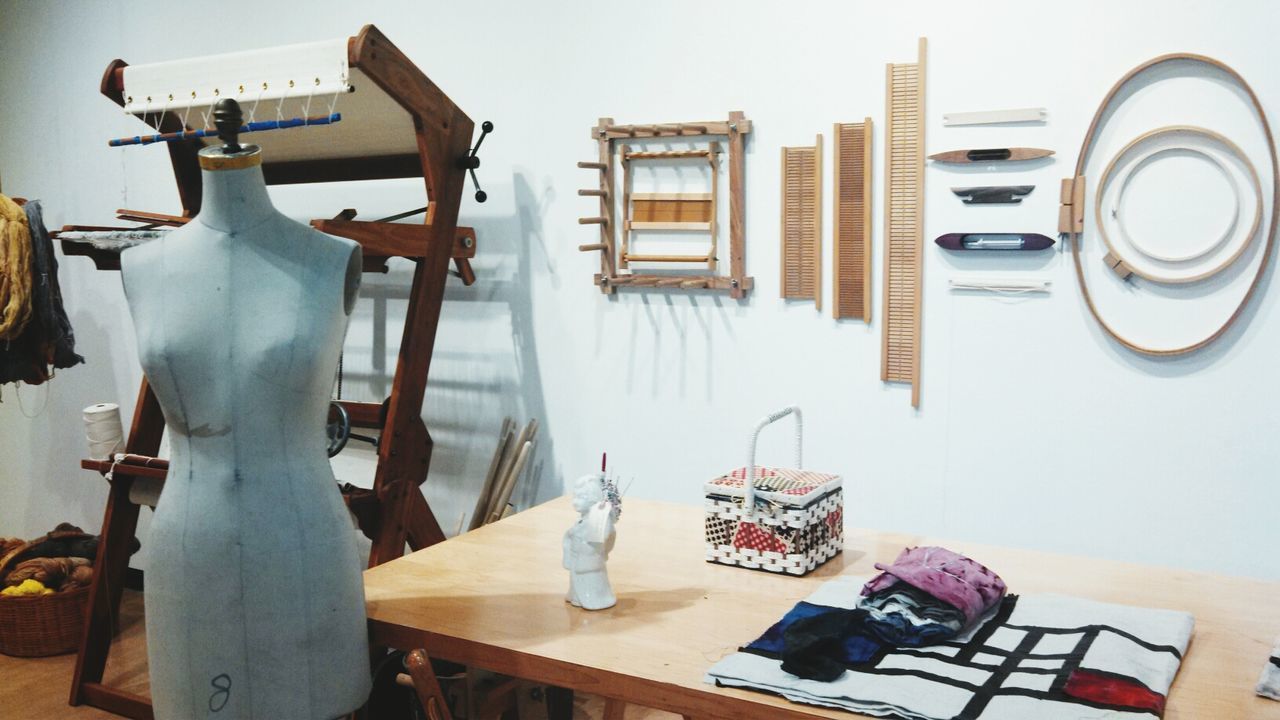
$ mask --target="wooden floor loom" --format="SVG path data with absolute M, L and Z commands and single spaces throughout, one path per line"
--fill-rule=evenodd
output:
M 312 102 L 326 103 L 331 114 L 340 100 L 341 123 L 253 134 L 250 141 L 263 147 L 263 171 L 267 184 L 283 184 L 423 177 L 429 204 L 424 225 L 353 221 L 354 209 L 310 224 L 326 233 L 361 243 L 366 271 L 385 271 L 387 257 L 406 257 L 417 263 L 388 407 L 375 403 L 343 402 L 354 427 L 382 429 L 373 491 L 359 502 L 348 500 L 373 544 L 369 562 L 371 567 L 403 555 L 406 541 L 414 550 L 444 540 L 444 534 L 419 490 L 427 476 L 433 442 L 420 414 L 451 259 L 466 285 L 475 281 L 468 261 L 476 252 L 474 231 L 456 226 L 466 175 L 479 164 L 470 148 L 474 122 L 371 24 L 352 37 L 326 42 L 134 67 L 118 59 L 107 66 L 101 92 L 163 134 L 194 127 L 217 97 L 235 97 L 247 111 L 263 101 L 279 117 L 309 117 Z M 129 499 L 136 478 L 164 478 L 168 462 L 157 457 L 165 424 L 157 401 L 144 378 L 127 440 L 124 462 L 82 461 L 82 467 L 112 474 L 83 639 L 75 668 L 70 703 L 91 705 L 130 718 L 152 718 L 148 699 L 102 684 L 140 507 Z M 201 177 L 197 159 L 202 139 L 168 143 L 183 213 L 178 217 L 122 209 L 120 218 L 157 224 L 181 224 L 200 211 Z M 64 254 L 91 256 L 100 269 L 119 269 L 119 255 L 63 240 Z M 201 87 L 189 88 L 191 76 L 208 80 Z

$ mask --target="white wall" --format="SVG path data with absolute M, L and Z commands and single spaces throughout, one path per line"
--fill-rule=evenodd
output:
M 859 525 L 1265 577 L 1280 578 L 1277 521 L 1277 378 L 1271 361 L 1280 343 L 1273 288 L 1264 287 L 1236 331 L 1207 352 L 1170 362 L 1141 359 L 1108 340 L 1085 311 L 1067 255 L 964 261 L 926 247 L 922 407 L 911 409 L 908 389 L 879 382 L 880 301 L 870 328 L 778 299 L 778 146 L 810 143 L 836 121 L 876 120 L 876 193 L 881 190 L 884 62 L 914 62 L 917 36 L 929 37 L 928 151 L 992 144 L 1053 147 L 1059 158 L 1022 173 L 979 178 L 935 169 L 928 172 L 926 235 L 973 230 L 1054 231 L 1058 179 L 1068 175 L 1086 125 L 1106 89 L 1131 66 L 1163 52 L 1192 51 L 1220 57 L 1244 74 L 1273 113 L 1280 86 L 1271 51 L 1278 7 L 1258 2 L 901 3 L 651 3 L 642 7 L 580 2 L 312 4 L 312 9 L 232 2 L 196 21 L 126 3 L 0 3 L 0 46 L 10 60 L 0 70 L 0 174 L 5 192 L 44 199 L 48 224 L 107 222 L 116 207 L 177 210 L 166 154 L 160 149 L 108 149 L 105 140 L 137 129 L 96 91 L 102 69 L 114 56 L 144 62 L 352 34 L 373 21 L 474 118 L 498 125 L 482 152 L 487 205 L 464 201 L 462 217 L 480 231 L 479 284 L 450 286 L 424 413 L 438 444 L 426 492 L 446 529 L 469 511 L 503 414 L 543 419 L 542 469 L 520 499 L 524 504 L 560 493 L 563 481 L 591 468 L 605 449 L 633 495 L 698 503 L 702 481 L 741 462 L 746 430 L 765 411 L 794 401 L 807 411 L 807 465 L 845 474 L 848 512 Z M 594 179 L 573 163 L 595 157 L 587 129 L 602 115 L 628 123 L 718 118 L 735 108 L 756 123 L 747 147 L 747 265 L 758 287 L 745 303 L 704 294 L 626 293 L 607 300 L 590 284 L 596 257 L 575 250 L 596 235 L 574 218 L 595 213 L 594 200 L 575 196 Z M 63 372 L 46 388 L 6 389 L 0 409 L 0 533 L 38 533 L 62 518 L 98 526 L 103 484 L 76 465 L 84 446 L 78 410 L 91 402 L 117 398 L 130 411 L 139 373 L 118 277 L 67 258 L 61 278 L 86 366 Z M 348 397 L 379 396 L 373 297 L 387 297 L 387 366 L 393 363 L 407 274 L 371 278 L 348 339 Z M 272 191 L 282 209 L 304 219 L 355 206 L 368 218 L 416 206 L 422 195 L 416 182 L 398 181 Z M 1053 280 L 1050 296 L 1012 301 L 948 292 L 952 271 L 1013 268 Z M 1221 308 L 1210 301 L 1133 309 L 1114 291 L 1110 310 L 1136 326 L 1177 333 L 1212 324 Z M 963 130 L 940 127 L 942 112 L 1044 105 L 1051 115 L 1045 127 Z M 947 186 L 1031 182 L 1038 187 L 1021 208 L 964 208 Z M 1230 105 L 1186 92 L 1180 109 L 1198 122 L 1246 128 Z M 1158 101 L 1125 115 L 1123 130 L 1187 121 Z M 762 461 L 786 461 L 785 431 L 762 439 Z M 359 482 L 369 463 L 344 457 L 338 475 Z M 878 294 L 881 217 L 875 217 Z

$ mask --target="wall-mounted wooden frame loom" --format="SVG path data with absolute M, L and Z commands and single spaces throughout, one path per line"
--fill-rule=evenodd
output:
M 577 167 L 598 172 L 598 187 L 578 190 L 578 195 L 599 198 L 599 215 L 579 219 L 579 225 L 599 225 L 600 241 L 579 245 L 579 251 L 600 253 L 601 270 L 593 279 L 603 294 L 614 294 L 619 287 L 725 291 L 738 300 L 753 288 L 753 279 L 745 273 L 745 234 L 744 139 L 753 127 L 742 111 L 732 111 L 727 120 L 658 124 L 616 125 L 613 118 L 601 118 L 591 132 L 598 145 L 598 162 L 579 162 Z M 692 159 L 706 158 L 711 167 L 710 193 L 686 193 L 632 192 L 632 171 L 634 162 Z M 706 254 L 632 254 L 632 232 L 649 230 L 697 231 L 710 233 L 710 246 Z M 720 143 L 709 138 L 725 136 L 728 156 L 729 214 L 729 275 L 716 273 L 720 266 L 717 213 L 719 208 L 717 172 Z M 636 148 L 631 143 L 665 139 L 707 141 L 707 147 L 682 150 L 653 150 Z M 675 265 L 705 265 L 707 272 L 702 274 L 632 270 L 631 263 L 669 263 Z M 615 161 L 623 166 L 622 223 L 617 222 L 618 215 L 615 185 Z
M 334 219 L 313 220 L 311 225 L 326 233 L 354 240 L 362 245 L 366 271 L 385 271 L 388 257 L 404 257 L 416 263 L 391 395 L 387 404 L 342 401 L 354 426 L 381 430 L 373 492 L 360 505 L 349 499 L 364 532 L 372 538 L 371 567 L 403 555 L 406 542 L 415 550 L 445 539 L 419 488 L 426 480 L 434 443 L 420 415 L 451 259 L 467 285 L 475 280 L 468 261 L 475 253 L 475 232 L 456 226 L 467 172 L 474 122 L 375 27 L 369 24 L 353 37 L 282 48 L 131 68 L 119 59 L 108 65 L 101 86 L 102 93 L 161 133 L 182 132 L 198 116 L 197 96 L 234 96 L 236 88 L 249 93 L 241 104 L 251 105 L 259 82 L 263 91 L 311 84 L 344 99 L 342 123 L 252 135 L 263 150 L 263 172 L 268 185 L 419 177 L 424 180 L 428 207 L 402 215 L 426 211 L 424 225 L 354 221 L 355 210 L 345 210 Z M 157 457 L 165 424 L 159 405 L 144 377 L 121 462 L 83 460 L 82 467 L 111 475 L 85 630 L 69 698 L 72 705 L 88 704 L 130 718 L 153 718 L 148 699 L 102 683 L 140 507 L 129 498 L 137 478 L 162 482 L 169 462 Z M 204 141 L 188 139 L 168 144 L 182 209 L 180 217 L 121 209 L 120 218 L 171 225 L 182 224 L 200 212 L 202 181 L 196 154 Z M 185 96 L 186 86 L 167 93 L 138 92 L 134 81 L 192 74 L 193 69 L 217 78 L 240 72 L 245 80 L 189 89 L 192 101 L 184 112 L 172 105 Z M 119 254 L 63 240 L 64 254 L 89 255 L 100 269 L 119 270 Z M 305 89 L 288 97 L 312 102 Z M 301 57 L 313 65 L 297 68 Z

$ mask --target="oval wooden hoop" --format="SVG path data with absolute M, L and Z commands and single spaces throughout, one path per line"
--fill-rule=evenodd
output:
M 1202 280 L 1218 273 L 1230 266 L 1253 244 L 1253 239 L 1261 223 L 1263 208 L 1263 199 L 1260 181 L 1256 168 L 1240 147 L 1220 133 L 1195 126 L 1177 125 L 1159 128 L 1146 132 L 1131 141 L 1114 156 L 1099 178 L 1095 201 L 1095 216 L 1100 237 L 1113 255 L 1125 262 L 1128 270 L 1150 281 L 1171 284 L 1185 284 Z M 1179 133 L 1206 137 L 1221 144 L 1237 158 L 1244 167 L 1254 190 L 1255 208 L 1253 221 L 1239 248 L 1212 268 L 1194 275 L 1174 278 L 1152 274 L 1131 264 L 1112 242 L 1105 226 L 1102 203 L 1111 175 L 1121 159 L 1142 142 L 1162 136 Z M 1198 148 L 1190 146 L 1170 146 L 1161 148 L 1139 158 L 1133 167 L 1162 152 L 1183 150 L 1195 153 L 1208 159 L 1224 173 L 1234 190 L 1236 206 L 1232 222 L 1223 236 L 1202 251 L 1185 259 L 1190 260 L 1206 254 L 1223 243 L 1237 226 L 1240 208 L 1240 191 L 1238 183 L 1218 158 Z M 1141 253 L 1165 262 L 1182 262 L 1175 259 L 1164 258 L 1146 251 L 1131 239 L 1130 243 Z M 1122 176 L 1121 196 L 1134 171 Z M 1117 216 L 1117 224 L 1123 235 L 1127 235 Z
M 1173 348 L 1149 348 L 1126 338 L 1105 322 L 1094 303 L 1085 279 L 1080 252 L 1082 233 L 1073 231 L 1066 233 L 1072 248 L 1073 263 L 1076 269 L 1078 284 L 1090 313 L 1108 335 L 1124 346 L 1136 352 L 1154 356 L 1177 356 L 1201 349 L 1224 335 L 1240 317 L 1259 286 L 1269 264 L 1273 249 L 1277 222 L 1280 217 L 1280 203 L 1276 203 L 1276 194 L 1280 187 L 1280 169 L 1274 137 L 1258 97 L 1242 76 L 1229 66 L 1211 57 L 1188 53 L 1175 53 L 1159 56 L 1136 67 L 1124 75 L 1107 93 L 1094 116 L 1083 141 L 1073 177 L 1081 177 L 1103 116 L 1117 95 L 1133 78 L 1152 67 L 1169 62 L 1182 61 L 1196 62 L 1216 69 L 1228 75 L 1245 91 L 1256 113 L 1266 139 L 1271 162 L 1272 191 L 1273 201 L 1261 262 L 1253 279 L 1237 307 L 1223 324 L 1208 336 L 1192 344 Z

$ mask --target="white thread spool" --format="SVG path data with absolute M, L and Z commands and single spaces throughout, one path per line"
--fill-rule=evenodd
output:
M 84 408 L 83 413 L 90 458 L 97 460 L 110 460 L 123 444 L 123 429 L 118 405 L 114 403 L 100 403 Z

